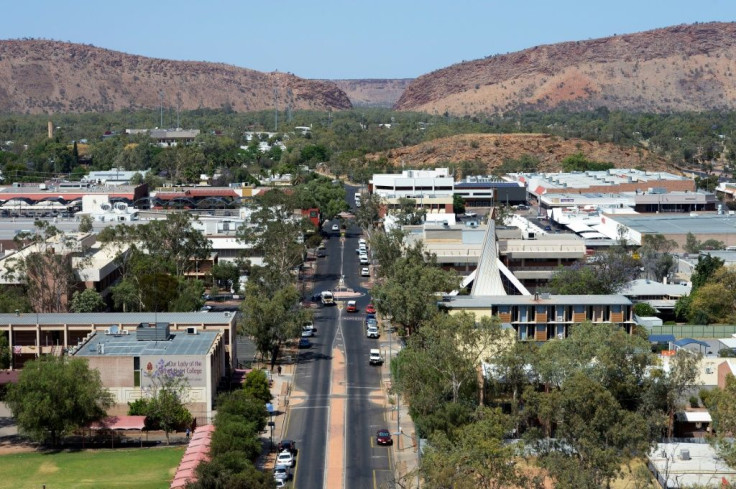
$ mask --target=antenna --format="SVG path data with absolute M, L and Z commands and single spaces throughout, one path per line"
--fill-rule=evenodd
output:
M 160 104 L 160 128 L 163 129 L 163 113 L 164 97 L 165 95 L 163 90 L 159 90 Z
M 287 122 L 291 123 L 292 121 L 292 117 L 293 97 L 293 93 L 291 87 L 287 88 Z
M 274 88 L 274 95 L 275 125 L 275 131 L 278 131 L 278 89 L 275 85 Z

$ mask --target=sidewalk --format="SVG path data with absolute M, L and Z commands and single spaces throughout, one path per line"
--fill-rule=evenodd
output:
M 276 448 L 285 435 L 287 415 L 289 407 L 289 397 L 293 384 L 294 372 L 296 367 L 296 363 L 280 363 L 282 371 L 280 376 L 274 368 L 270 391 L 273 398 L 271 402 L 273 406 L 273 415 L 268 419 L 274 423 L 272 433 L 270 427 L 266 426 L 266 432 L 262 434 L 262 439 L 265 440 L 263 453 L 257 462 L 257 466 L 265 470 L 270 470 L 274 468 L 277 453 Z M 273 443 L 273 447 L 271 447 L 271 439 Z
M 401 486 L 408 489 L 419 488 L 418 475 L 419 458 L 418 447 L 419 443 L 414 423 L 409 414 L 409 406 L 400 397 L 398 414 L 396 407 L 397 395 L 391 391 L 392 383 L 390 369 L 390 362 L 398 353 L 401 349 L 396 332 L 388 331 L 385 326 L 388 322 L 382 322 L 384 326 L 383 332 L 392 340 L 382 349 L 387 352 L 385 361 L 382 368 L 382 386 L 386 394 L 390 411 L 388 417 L 389 425 L 388 429 L 394 434 L 394 443 L 392 447 L 393 466 L 396 480 L 402 482 Z

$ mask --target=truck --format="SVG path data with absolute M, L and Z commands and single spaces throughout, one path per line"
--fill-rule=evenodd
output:
M 321 291 L 320 298 L 322 305 L 334 305 L 335 303 L 334 301 L 334 297 L 331 291 L 324 290 L 326 291 Z

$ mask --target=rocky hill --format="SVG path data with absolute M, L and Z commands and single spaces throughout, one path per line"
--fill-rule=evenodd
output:
M 397 102 L 404 91 L 413 79 L 345 79 L 343 80 L 332 80 L 340 89 L 346 93 L 354 107 L 383 107 L 390 108 Z
M 255 111 L 273 108 L 275 87 L 278 91 L 278 103 L 282 111 L 290 100 L 293 109 L 346 109 L 351 107 L 350 101 L 344 92 L 331 82 L 302 79 L 290 74 L 276 72 L 265 73 L 218 63 L 179 61 L 149 58 L 79 44 L 38 40 L 0 40 L 0 112 L 24 113 L 63 112 L 95 112 L 160 107 L 160 93 L 164 93 L 164 106 L 184 110 L 203 108 L 229 108 L 236 111 Z
M 368 155 L 369 160 L 384 156 L 396 167 L 440 167 L 467 161 L 479 161 L 486 165 L 488 174 L 501 165 L 505 159 L 516 159 L 526 154 L 536 157 L 540 162 L 538 170 L 550 172 L 562 170 L 561 162 L 564 158 L 577 153 L 582 153 L 588 160 L 613 163 L 617 168 L 639 168 L 650 171 L 659 170 L 674 170 L 667 166 L 666 161 L 641 148 L 623 148 L 610 143 L 600 143 L 577 139 L 565 139 L 555 136 L 543 134 L 465 134 L 429 141 L 418 145 L 399 148 L 383 153 Z
M 561 107 L 576 111 L 583 111 L 605 106 L 613 110 L 664 112 L 687 110 L 735 109 L 736 103 L 736 23 L 707 23 L 676 26 L 633 34 L 535 47 L 518 52 L 461 63 L 421 76 L 409 85 L 395 106 L 399 109 L 465 115 L 498 113 L 519 110 L 548 110 Z

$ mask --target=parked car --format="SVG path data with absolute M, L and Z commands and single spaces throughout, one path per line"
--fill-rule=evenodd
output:
M 357 304 L 355 300 L 351 300 L 347 302 L 346 312 L 357 312 Z
M 280 453 L 284 451 L 288 451 L 293 454 L 296 454 L 296 444 L 294 440 L 293 440 L 286 439 L 281 441 L 278 445 L 278 452 Z
M 304 337 L 301 337 L 298 344 L 298 348 L 303 349 L 311 347 L 311 343 L 309 339 Z
M 290 475 L 289 468 L 284 465 L 277 465 L 274 469 L 273 474 L 274 480 L 284 482 L 289 479 Z
M 373 304 L 368 304 L 365 309 L 365 312 L 369 314 L 375 314 L 376 312 L 376 310 Z
M 369 277 L 370 276 L 370 272 L 368 267 L 363 267 L 361 270 L 361 276 L 365 277 Z
M 337 224 L 333 224 L 331 228 L 332 231 L 334 232 L 338 232 L 339 230 L 339 225 Z
M 367 256 L 368 255 L 361 255 L 359 259 L 360 264 L 365 265 L 369 264 L 369 260 Z
M 376 441 L 377 445 L 393 445 L 393 439 L 391 433 L 386 429 L 382 429 L 377 431 L 376 437 Z
M 366 330 L 366 336 L 367 338 L 371 338 L 378 339 L 380 335 L 378 328 L 375 326 L 368 326 Z
M 292 453 L 288 450 L 284 450 L 279 453 L 276 462 L 276 466 L 281 465 L 287 467 L 292 467 L 294 464 L 294 458 Z
M 275 479 L 275 486 L 277 489 L 286 487 L 286 483 L 284 480 L 280 479 Z
M 551 226 L 547 225 L 544 228 L 545 231 L 549 232 L 553 231 L 552 230 Z
M 313 330 L 305 328 L 302 328 L 301 337 L 304 338 L 308 338 L 313 336 L 314 334 Z
M 302 327 L 303 330 L 307 329 L 313 331 L 311 332 L 316 333 L 316 328 L 315 328 L 313 323 L 311 322 L 306 322 Z

